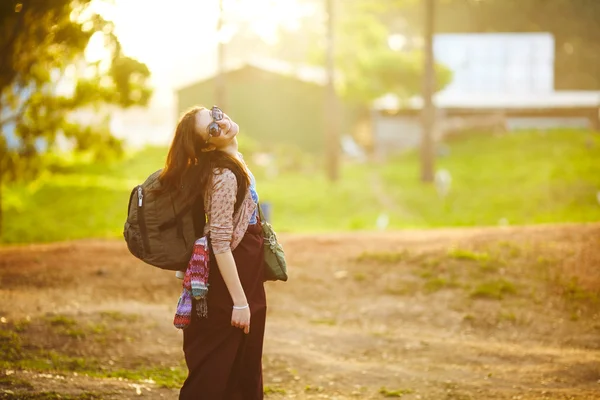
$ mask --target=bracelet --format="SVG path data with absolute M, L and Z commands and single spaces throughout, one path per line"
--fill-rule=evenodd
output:
M 246 306 L 235 306 L 234 304 L 233 309 L 238 310 L 242 310 L 248 308 L 249 308 L 249 304 L 244 305 Z

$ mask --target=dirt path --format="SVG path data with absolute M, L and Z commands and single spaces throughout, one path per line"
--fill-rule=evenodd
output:
M 391 396 L 406 399 L 600 399 L 600 316 L 598 297 L 600 290 L 600 224 L 585 225 L 334 234 L 322 235 L 282 235 L 290 267 L 290 282 L 267 284 L 269 307 L 264 359 L 265 389 L 268 397 L 306 399 L 379 399 Z M 81 357 L 100 371 L 148 369 L 146 380 L 86 376 L 72 368 L 51 372 L 6 354 L 0 367 L 0 400 L 50 391 L 76 397 L 91 393 L 105 399 L 177 398 L 177 389 L 161 387 L 157 370 L 178 371 L 182 369 L 181 336 L 171 323 L 181 283 L 170 274 L 134 261 L 120 241 L 86 240 L 66 243 L 0 248 L 0 313 L 4 344 L 13 333 L 25 352 L 53 350 L 49 357 Z

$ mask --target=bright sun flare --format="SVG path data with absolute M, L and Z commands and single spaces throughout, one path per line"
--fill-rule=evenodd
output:
M 240 21 L 249 22 L 253 30 L 267 43 L 276 43 L 278 26 L 284 26 L 291 29 L 298 28 L 298 17 L 307 11 L 307 5 L 300 0 L 224 0 L 224 9 L 226 13 L 226 26 L 220 35 L 217 31 L 217 21 L 219 10 L 219 0 L 172 0 L 168 3 L 144 0 L 116 0 L 114 5 L 109 5 L 100 0 L 93 2 L 93 9 L 115 22 L 117 33 L 125 53 L 147 64 L 157 79 L 165 79 L 174 74 L 195 74 L 194 68 L 200 68 L 199 62 L 189 62 L 200 57 L 206 61 L 204 66 L 213 67 L 215 62 L 215 51 L 218 40 L 226 40 L 227 32 L 235 32 L 235 24 Z M 103 44 L 101 34 L 91 40 L 86 53 L 87 60 L 95 60 L 103 57 Z M 199 73 L 206 74 L 206 70 Z

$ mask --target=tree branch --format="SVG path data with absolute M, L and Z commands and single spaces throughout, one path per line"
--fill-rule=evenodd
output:
M 18 19 L 16 23 L 10 38 L 6 42 L 0 54 L 6 55 L 11 45 L 13 45 L 17 37 L 23 26 L 27 6 L 24 3 L 24 6 L 19 13 Z M 4 71 L 5 64 L 4 60 L 10 59 L 10 57 L 3 57 L 0 63 L 0 71 Z

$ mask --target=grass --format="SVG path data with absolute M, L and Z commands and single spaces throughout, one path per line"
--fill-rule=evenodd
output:
M 1 356 L 0 361 L 0 369 L 22 369 L 43 372 L 52 372 L 56 373 L 75 372 L 93 377 L 106 378 L 110 377 L 127 379 L 133 381 L 153 380 L 159 387 L 176 388 L 181 386 L 187 375 L 187 370 L 184 364 L 172 367 L 158 366 L 139 366 L 135 368 L 108 368 L 102 361 L 89 357 L 75 357 L 52 350 L 32 349 L 25 352 L 19 352 L 18 356 Z
M 0 378 L 0 387 L 4 386 L 13 389 L 25 389 L 30 390 L 34 388 L 28 381 L 9 375 L 2 375 Z
M 76 321 L 72 318 L 62 315 L 57 315 L 55 316 L 51 316 L 47 317 L 48 322 L 53 326 L 60 327 L 64 327 L 68 328 L 72 327 L 76 325 Z
M 418 152 L 410 152 L 381 164 L 344 164 L 341 170 L 341 179 L 334 184 L 328 183 L 317 159 L 302 169 L 284 170 L 276 177 L 270 179 L 262 168 L 253 167 L 262 201 L 271 203 L 273 223 L 279 232 L 315 232 L 376 229 L 376 219 L 384 212 L 389 218 L 389 229 L 455 226 L 497 225 L 501 219 L 516 224 L 600 221 L 600 206 L 595 196 L 600 188 L 600 135 L 588 132 L 563 130 L 545 133 L 533 132 L 512 133 L 502 136 L 483 135 L 470 137 L 448 143 L 449 155 L 436 159 L 436 167 L 448 170 L 452 176 L 452 189 L 443 203 L 438 196 L 434 186 L 419 183 Z M 93 237 L 121 237 L 130 190 L 163 164 L 167 149 L 151 147 L 139 152 L 130 154 L 123 160 L 104 165 L 77 161 L 67 162 L 33 182 L 9 185 L 3 189 L 4 227 L 1 240 L 6 243 L 44 242 Z M 383 182 L 384 194 L 375 191 L 373 184 L 374 175 Z M 483 255 L 455 254 L 459 257 L 478 257 Z M 585 145 L 589 139 L 593 145 Z
M 0 370 L 27 370 L 62 374 L 75 372 L 93 377 L 106 378 L 122 378 L 132 381 L 153 380 L 159 387 L 174 388 L 180 387 L 187 376 L 187 369 L 183 361 L 176 366 L 154 365 L 147 365 L 147 363 L 130 363 L 126 366 L 107 363 L 105 359 L 97 358 L 88 354 L 84 356 L 69 353 L 72 344 L 76 341 L 84 341 L 88 344 L 100 340 L 105 340 L 111 337 L 104 320 L 122 324 L 130 322 L 132 317 L 117 311 L 107 311 L 101 313 L 103 322 L 96 323 L 90 320 L 79 322 L 65 315 L 55 315 L 43 317 L 38 320 L 29 322 L 24 328 L 19 321 L 3 325 L 0 331 Z M 63 345 L 57 347 L 51 344 L 46 347 L 40 347 L 37 343 L 38 335 L 44 335 L 52 338 L 52 342 L 60 341 Z M 0 380 L 0 387 L 11 376 Z M 123 340 L 122 338 L 112 337 L 112 340 Z
M 36 393 L 20 392 L 16 393 L 12 392 L 5 392 L 0 394 L 0 400 L 99 400 L 103 398 L 102 395 L 91 392 L 86 392 L 76 395 L 66 395 L 61 393 L 53 392 L 40 392 Z
M 514 284 L 510 282 L 503 279 L 498 279 L 496 280 L 488 281 L 477 285 L 470 295 L 473 298 L 502 299 L 505 295 L 512 294 L 516 294 L 517 292 Z
M 410 389 L 401 389 L 391 390 L 384 387 L 381 387 L 379 391 L 380 394 L 387 398 L 398 398 L 402 397 L 407 394 L 411 394 L 415 392 L 414 391 Z
M 441 290 L 445 288 L 455 288 L 461 286 L 456 282 L 447 280 L 447 279 L 439 277 L 432 277 L 427 280 L 424 285 L 425 291 L 429 293 L 435 292 Z
M 285 389 L 281 388 L 272 387 L 267 385 L 265 385 L 263 389 L 263 393 L 266 395 L 276 394 L 280 394 L 284 395 L 287 393 Z
M 449 250 L 448 255 L 453 258 L 460 260 L 483 261 L 488 261 L 490 258 L 489 254 L 484 252 L 475 252 L 468 250 L 456 248 Z
M 19 360 L 22 356 L 22 350 L 20 336 L 16 333 L 8 330 L 0 329 L 0 354 L 2 354 L 2 360 L 11 361 Z

